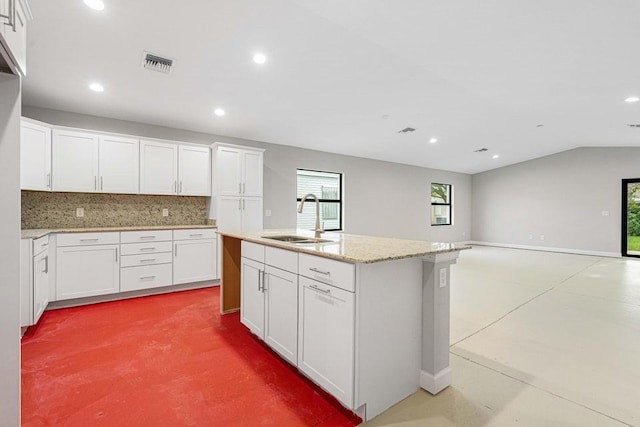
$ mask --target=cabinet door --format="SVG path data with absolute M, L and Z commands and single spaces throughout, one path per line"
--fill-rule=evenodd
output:
M 21 189 L 26 190 L 51 191 L 51 129 L 47 127 L 31 123 L 23 120 L 21 124 L 20 146 L 21 164 Z
M 201 147 L 181 145 L 179 148 L 179 194 L 191 196 L 211 196 L 211 177 L 210 173 L 211 169 L 210 148 L 205 146 Z
M 178 164 L 178 145 L 172 144 L 140 140 L 140 193 L 144 194 L 173 195 L 177 194 Z
M 241 304 L 240 311 L 241 323 L 248 327 L 252 332 L 260 338 L 264 340 L 265 302 L 265 297 L 262 289 L 263 279 L 264 264 L 242 257 L 241 260 Z
M 173 273 L 173 284 L 189 283 L 208 280 L 212 280 L 218 278 L 217 269 L 217 239 L 203 239 L 201 240 L 187 240 L 174 242 Z
M 299 301 L 299 330 L 298 367 L 312 379 L 348 407 L 352 409 L 354 384 L 354 352 L 355 316 L 354 295 L 355 294 L 299 276 L 300 291 L 301 295 Z
M 47 250 L 34 258 L 34 284 L 33 282 L 34 290 L 33 292 L 34 298 L 33 302 L 34 306 L 33 310 L 34 316 L 34 324 L 37 323 L 48 304 L 49 300 L 49 256 Z
M 26 35 L 27 15 L 22 6 L 22 2 L 14 0 L 15 12 L 15 23 L 14 27 L 9 26 L 7 18 L 0 18 L 0 31 L 4 37 L 4 39 L 10 57 L 9 66 L 23 76 L 26 76 Z M 0 13 L 7 16 L 10 12 L 9 1 L 5 0 L 0 0 Z
M 33 267 L 32 244 L 32 239 L 21 239 L 20 248 L 20 310 L 21 316 L 20 327 L 26 327 L 33 324 Z M 1 4 L 4 0 L 0 0 Z
M 139 192 L 139 142 L 137 139 L 109 136 L 99 136 L 99 170 L 100 174 L 99 187 L 99 191 L 107 193 L 113 193 L 136 194 Z
M 57 251 L 56 285 L 57 289 L 57 300 L 61 300 L 107 294 L 119 292 L 119 262 L 118 253 L 119 245 L 98 245 L 96 246 L 81 246 L 59 247 Z
M 218 197 L 217 204 L 217 213 L 216 224 L 220 230 L 242 230 L 242 199 L 238 197 Z
M 247 151 L 242 153 L 243 162 L 242 160 L 243 168 L 242 195 L 248 197 L 263 197 L 263 152 Z
M 224 147 L 218 147 L 217 151 L 216 172 L 216 189 L 217 195 L 226 196 L 240 195 L 241 191 L 241 171 L 242 151 L 236 149 Z
M 293 365 L 297 365 L 298 329 L 298 278 L 297 274 L 266 266 L 265 268 L 264 287 L 266 300 L 265 317 L 265 342 Z
M 99 143 L 97 135 L 88 133 L 62 130 L 53 130 L 52 147 L 53 160 L 52 164 L 53 180 L 53 191 L 81 192 L 96 192 L 98 184 L 99 160 Z
M 263 229 L 263 219 L 262 214 L 263 198 L 242 198 L 242 230 L 259 230 Z

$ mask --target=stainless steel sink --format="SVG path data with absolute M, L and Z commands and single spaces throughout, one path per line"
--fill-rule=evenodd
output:
M 308 243 L 321 243 L 332 242 L 332 240 L 316 238 L 302 236 L 290 235 L 282 235 L 280 236 L 262 236 L 262 238 L 297 244 Z

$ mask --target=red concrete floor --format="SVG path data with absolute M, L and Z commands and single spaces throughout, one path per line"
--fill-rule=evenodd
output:
M 203 289 L 45 312 L 37 327 L 29 329 L 22 342 L 22 418 L 24 426 L 352 426 L 361 421 L 263 345 L 240 324 L 238 314 L 220 316 L 219 311 L 219 288 Z

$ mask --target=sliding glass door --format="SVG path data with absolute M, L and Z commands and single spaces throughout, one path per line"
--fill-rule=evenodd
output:
M 635 179 L 628 179 L 622 180 L 622 256 L 640 257 L 640 178 Z

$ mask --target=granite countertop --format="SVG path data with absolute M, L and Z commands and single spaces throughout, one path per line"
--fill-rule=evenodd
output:
M 159 226 L 130 226 L 108 227 L 67 228 L 53 229 L 25 229 L 21 230 L 21 239 L 36 239 L 52 233 L 74 233 L 97 232 L 108 232 L 131 231 L 159 230 L 188 229 L 216 229 L 216 225 L 163 225 Z
M 472 249 L 469 245 L 388 238 L 327 232 L 322 233 L 319 237 L 331 241 L 323 243 L 293 243 L 264 238 L 266 236 L 293 235 L 308 237 L 315 237 L 314 231 L 286 229 L 288 230 L 231 231 L 218 231 L 218 234 L 252 242 L 303 253 L 335 259 L 341 261 L 353 263 L 370 263 L 416 257 L 422 257 L 437 254 Z

